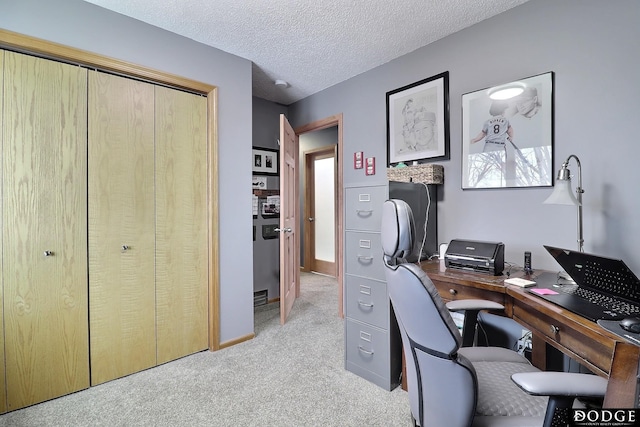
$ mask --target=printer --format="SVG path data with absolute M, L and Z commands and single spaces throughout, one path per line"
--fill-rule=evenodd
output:
M 444 256 L 446 268 L 458 269 L 494 275 L 501 275 L 504 269 L 504 244 L 500 242 L 487 242 L 455 239 L 450 242 Z

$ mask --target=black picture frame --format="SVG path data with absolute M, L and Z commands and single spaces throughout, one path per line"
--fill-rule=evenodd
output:
M 445 160 L 450 159 L 449 104 L 449 73 L 447 71 L 386 93 L 387 129 L 387 165 L 390 166 L 402 162 L 406 164 L 416 161 L 420 163 Z
M 277 176 L 279 173 L 279 150 L 259 147 L 252 147 L 252 173 L 255 175 L 264 175 Z
M 549 72 L 494 86 L 462 95 L 462 189 L 546 187 L 553 186 L 554 174 L 554 72 Z M 504 89 L 516 89 L 520 94 L 503 99 L 495 99 L 496 92 Z

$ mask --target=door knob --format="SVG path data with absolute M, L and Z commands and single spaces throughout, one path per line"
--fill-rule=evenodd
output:
M 313 217 L 309 217 L 308 219 L 311 223 L 312 221 L 313 223 L 314 219 Z
M 45 250 L 44 252 L 44 256 L 46 257 L 53 256 L 53 252 L 48 250 Z
M 128 250 L 129 249 L 131 248 L 127 245 L 122 245 L 122 250 L 123 252 Z

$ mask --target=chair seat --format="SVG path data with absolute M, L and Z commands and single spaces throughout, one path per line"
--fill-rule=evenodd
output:
M 511 362 L 480 361 L 471 363 L 476 371 L 478 386 L 478 399 L 476 409 L 476 415 L 515 417 L 513 416 L 534 417 L 544 417 L 548 401 L 547 397 L 532 396 L 526 393 L 510 380 L 512 374 L 524 372 L 539 372 L 539 370 L 528 363 Z
M 463 347 L 458 350 L 458 353 L 466 358 L 472 363 L 484 361 L 485 362 L 505 362 L 522 363 L 530 366 L 529 360 L 514 351 L 505 348 L 497 347 Z

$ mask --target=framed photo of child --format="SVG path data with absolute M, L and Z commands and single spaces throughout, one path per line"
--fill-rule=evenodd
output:
M 542 187 L 553 185 L 553 134 L 554 122 L 553 83 L 554 77 L 552 72 L 499 85 L 462 95 L 462 189 Z

